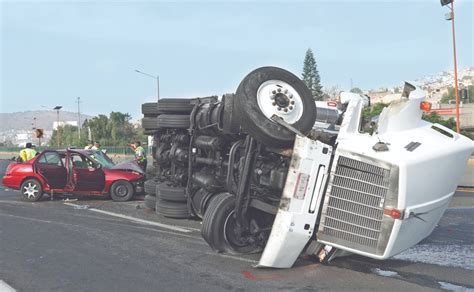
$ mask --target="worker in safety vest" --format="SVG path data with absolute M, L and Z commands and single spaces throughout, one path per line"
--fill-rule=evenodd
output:
M 130 146 L 134 152 L 135 154 L 135 160 L 142 169 L 144 171 L 146 171 L 147 161 L 147 159 L 146 154 L 144 149 L 139 141 L 137 141 L 132 144 L 130 144 Z
M 33 149 L 32 148 L 32 143 L 28 142 L 27 144 L 26 142 L 25 148 L 20 151 L 19 155 L 21 159 L 21 161 L 25 162 L 30 160 L 36 156 L 37 152 Z

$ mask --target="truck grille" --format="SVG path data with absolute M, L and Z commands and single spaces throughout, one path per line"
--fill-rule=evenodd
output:
M 340 155 L 333 167 L 322 213 L 318 235 L 318 239 L 324 241 L 371 253 L 380 253 L 381 248 L 385 249 L 386 241 L 381 233 L 384 226 L 384 208 L 390 187 L 390 176 L 391 170 L 389 166 L 381 166 L 372 164 L 369 159 L 365 162 Z

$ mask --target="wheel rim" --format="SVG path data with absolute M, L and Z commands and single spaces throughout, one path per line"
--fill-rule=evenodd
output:
M 281 117 L 287 124 L 294 124 L 300 119 L 303 113 L 303 100 L 297 91 L 290 85 L 284 81 L 276 80 L 269 80 L 263 83 L 262 83 L 257 92 L 257 99 L 258 105 L 263 114 L 269 119 L 274 115 Z
M 23 194 L 29 199 L 36 199 L 39 195 L 39 189 L 37 184 L 29 182 L 28 184 L 23 187 Z
M 247 241 L 243 241 L 238 238 L 236 232 L 236 222 L 234 216 L 234 211 L 232 211 L 227 217 L 224 224 L 224 237 L 226 241 L 233 249 L 237 250 L 240 248 L 244 248 L 250 245 Z
M 118 185 L 120 186 L 116 187 L 115 194 L 119 197 L 125 197 L 128 193 L 128 188 L 124 185 Z

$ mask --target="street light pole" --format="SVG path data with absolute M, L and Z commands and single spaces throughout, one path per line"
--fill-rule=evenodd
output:
M 143 75 L 156 79 L 157 83 L 157 97 L 158 101 L 160 97 L 160 86 L 159 75 L 155 76 L 152 75 L 141 71 L 136 69 L 134 71 Z
M 56 136 L 57 143 L 58 148 L 60 144 L 60 137 L 59 120 L 59 110 L 63 107 L 61 106 L 57 106 L 52 109 L 57 111 L 57 138 Z
M 447 6 L 450 10 L 450 12 L 445 16 L 446 20 L 451 20 L 452 26 L 452 39 L 453 45 L 454 67 L 454 76 L 455 86 L 456 116 L 456 129 L 457 133 L 460 133 L 460 125 L 459 98 L 458 86 L 457 69 L 456 47 L 455 32 L 455 25 L 454 20 L 455 16 L 454 9 L 454 0 L 440 0 L 442 6 Z
M 456 130 L 459 134 L 460 132 L 460 128 L 459 97 L 458 86 L 457 67 L 456 48 L 455 33 L 454 12 L 454 0 L 451 4 L 452 20 L 451 19 L 452 25 L 452 34 L 453 46 L 454 66 L 454 71 L 455 87 L 456 107 Z

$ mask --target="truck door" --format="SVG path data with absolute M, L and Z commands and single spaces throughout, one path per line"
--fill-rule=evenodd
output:
M 72 164 L 74 191 L 82 192 L 87 191 L 95 192 L 99 192 L 103 191 L 105 184 L 105 175 L 100 165 L 94 162 L 85 156 L 78 153 L 72 153 L 70 157 Z
M 51 188 L 56 189 L 62 189 L 66 186 L 67 178 L 67 171 L 58 152 L 54 151 L 44 152 L 38 159 L 35 166 L 38 173 L 46 182 Z

